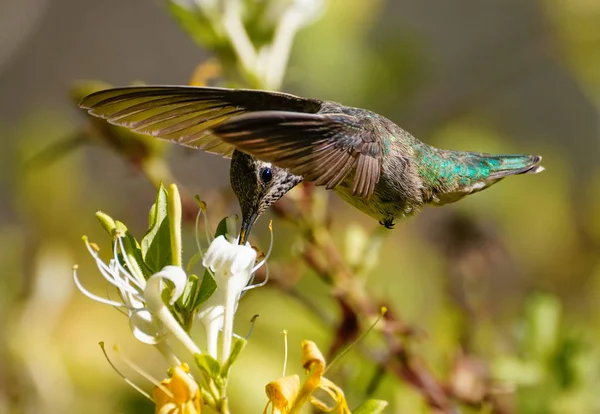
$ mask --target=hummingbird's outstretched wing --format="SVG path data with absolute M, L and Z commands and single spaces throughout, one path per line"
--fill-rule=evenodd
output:
M 109 89 L 91 94 L 81 101 L 80 106 L 85 109 L 92 115 L 106 119 L 113 124 L 125 127 L 134 131 L 228 157 L 232 154 L 234 147 L 213 134 L 211 128 L 232 117 L 249 112 L 271 110 L 316 113 L 321 109 L 321 100 L 303 98 L 284 93 L 253 90 L 182 86 L 140 86 Z
M 353 182 L 353 194 L 360 197 L 369 198 L 372 194 L 380 176 L 382 151 L 381 143 L 376 138 L 372 124 L 366 120 L 342 113 L 326 114 L 312 114 L 276 111 L 263 111 L 237 116 L 212 128 L 224 141 L 257 158 L 274 164 L 319 185 L 325 185 L 330 189 L 339 184 L 351 171 L 355 171 Z

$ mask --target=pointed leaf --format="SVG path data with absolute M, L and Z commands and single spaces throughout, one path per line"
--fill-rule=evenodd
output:
M 199 280 L 197 275 L 192 274 L 188 276 L 184 290 L 181 296 L 176 303 L 174 307 L 175 312 L 180 320 L 181 324 L 188 333 L 191 329 L 193 324 L 195 314 L 195 310 L 193 306 L 196 298 L 196 295 L 199 289 Z
M 150 211 L 149 218 L 149 228 L 141 242 L 141 248 L 144 260 L 149 269 L 154 273 L 157 272 L 165 266 L 170 265 L 172 261 L 172 257 L 170 235 L 171 237 L 170 228 L 168 217 L 167 192 L 161 183 L 157 195 L 156 202 Z
M 197 291 L 197 295 L 194 303 L 193 310 L 196 310 L 198 306 L 199 306 L 211 297 L 216 290 L 217 286 L 216 282 L 208 270 L 205 270 L 199 289 Z
M 144 243 L 144 239 L 151 240 L 153 236 L 156 232 L 161 220 L 167 215 L 167 200 L 168 194 L 165 188 L 162 183 L 161 183 L 158 189 L 155 203 L 152 206 L 149 212 L 149 219 L 148 224 L 149 228 L 146 233 L 146 234 L 142 240 L 142 246 Z
M 225 363 L 222 370 L 221 376 L 227 379 L 232 365 L 239 356 L 246 345 L 247 341 L 243 338 L 235 336 L 232 339 L 232 346 L 230 355 L 228 359 Z
M 196 296 L 196 292 L 199 287 L 199 280 L 197 276 L 192 274 L 187 277 L 186 285 L 182 294 L 178 301 L 179 305 L 185 310 L 191 310 L 195 300 Z
M 148 224 L 149 230 L 148 228 L 147 233 L 149 233 L 156 224 L 157 222 L 157 208 L 158 202 L 160 195 L 161 190 L 163 189 L 161 184 L 158 191 L 157 196 L 157 200 L 151 207 L 149 211 Z
M 202 259 L 202 255 L 201 252 L 196 252 L 189 260 L 186 266 L 186 273 L 190 273 L 192 272 L 195 265 Z
M 352 411 L 355 414 L 377 414 L 383 412 L 384 408 L 388 406 L 388 401 L 370 399 L 364 402 L 359 407 Z
M 216 238 L 222 235 L 225 236 L 227 236 L 227 225 L 228 217 L 224 217 L 219 223 L 216 230 L 215 234 L 215 238 Z
M 220 363 L 208 354 L 195 354 L 194 358 L 199 369 L 207 374 L 210 378 L 215 379 L 218 377 L 221 369 Z

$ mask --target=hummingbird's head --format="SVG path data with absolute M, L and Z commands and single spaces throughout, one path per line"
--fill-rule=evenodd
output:
M 302 177 L 292 174 L 286 170 L 256 159 L 235 149 L 232 155 L 230 174 L 231 186 L 238 199 L 242 214 L 242 221 L 239 244 L 245 243 L 255 222 L 266 210 L 269 206 L 278 200 L 288 191 L 302 181 Z

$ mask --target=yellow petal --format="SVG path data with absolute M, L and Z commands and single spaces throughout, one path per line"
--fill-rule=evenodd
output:
M 272 413 L 276 409 L 282 413 L 288 413 L 292 405 L 297 398 L 300 388 L 300 381 L 298 375 L 293 375 L 291 376 L 287 376 L 273 381 L 266 385 L 265 391 L 269 400 L 265 411 L 265 413 L 270 403 L 273 407 Z
M 335 412 L 339 414 L 351 414 L 349 409 L 343 391 L 331 381 L 323 377 L 326 363 L 322 354 L 314 342 L 306 340 L 302 342 L 302 364 L 305 370 L 309 371 L 309 375 L 301 388 L 298 376 L 288 376 L 269 383 L 266 387 L 266 391 L 269 401 L 262 414 L 266 414 L 270 405 L 272 405 L 271 413 L 294 414 L 298 412 L 304 404 L 308 401 L 321 411 L 328 412 Z M 334 403 L 333 405 L 328 405 L 312 395 L 319 387 L 329 394 Z
M 310 401 L 312 404 L 320 410 L 326 412 L 335 412 L 341 414 L 351 414 L 347 404 L 343 390 L 334 383 L 323 376 L 319 388 L 327 392 L 335 403 L 332 407 L 315 397 L 311 396 Z
M 302 342 L 302 364 L 305 370 L 310 371 L 312 368 L 312 371 L 304 384 L 302 388 L 301 395 L 302 399 L 307 399 L 310 394 L 318 388 L 325 368 L 325 360 L 321 352 L 314 342 L 306 340 Z
M 295 413 L 307 402 L 312 393 L 319 387 L 321 379 L 325 366 L 325 360 L 322 354 L 314 342 L 306 340 L 302 342 L 302 364 L 306 371 L 312 371 L 304 383 L 292 405 L 290 412 Z
M 200 414 L 202 405 L 201 393 L 198 385 L 191 376 L 187 364 L 183 364 L 174 368 L 173 373 L 171 377 L 162 381 L 161 386 L 154 389 L 154 399 L 156 406 L 156 414 Z
M 303 357 L 302 361 L 303 367 L 307 370 L 313 370 L 304 385 L 301 395 L 302 397 L 306 393 L 311 396 L 309 401 L 317 408 L 325 412 L 350 413 L 344 394 L 341 388 L 326 378 L 322 376 L 324 372 L 326 364 L 324 357 L 314 342 L 306 340 L 302 342 L 302 353 Z M 335 403 L 333 406 L 329 406 L 317 398 L 311 395 L 319 387 L 329 394 Z
M 305 369 L 309 370 L 314 367 L 315 371 L 319 372 L 321 376 L 325 368 L 325 359 L 315 343 L 312 341 L 306 340 L 302 342 L 302 364 Z

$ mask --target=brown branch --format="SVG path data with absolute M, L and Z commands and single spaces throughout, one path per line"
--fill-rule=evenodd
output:
M 321 223 L 314 223 L 304 212 L 308 209 L 297 206 L 300 204 L 305 207 L 311 204 L 305 200 L 299 200 L 296 206 L 288 201 L 274 204 L 273 210 L 280 217 L 296 225 L 302 232 L 306 243 L 301 255 L 304 261 L 325 283 L 329 284 L 345 312 L 352 312 L 354 316 L 346 315 L 345 320 L 364 318 L 368 321 L 373 321 L 380 315 L 381 305 L 372 299 L 347 265 L 336 247 L 326 226 Z M 378 357 L 363 349 L 364 353 L 377 362 L 382 369 L 405 381 L 418 391 L 436 413 L 456 413 L 453 399 L 469 405 L 474 405 L 473 401 L 465 401 L 458 395 L 454 395 L 450 387 L 435 378 L 424 361 L 410 352 L 403 339 L 408 335 L 413 335 L 415 330 L 409 329 L 393 312 L 388 312 L 383 319 L 381 328 L 386 344 L 388 355 L 384 358 Z M 478 404 L 491 403 L 495 413 L 506 412 L 494 403 L 491 393 L 487 393 Z M 343 338 L 347 344 L 355 337 L 354 333 Z M 333 345 L 338 349 L 344 345 L 339 339 Z M 305 190 L 304 195 L 311 194 Z

